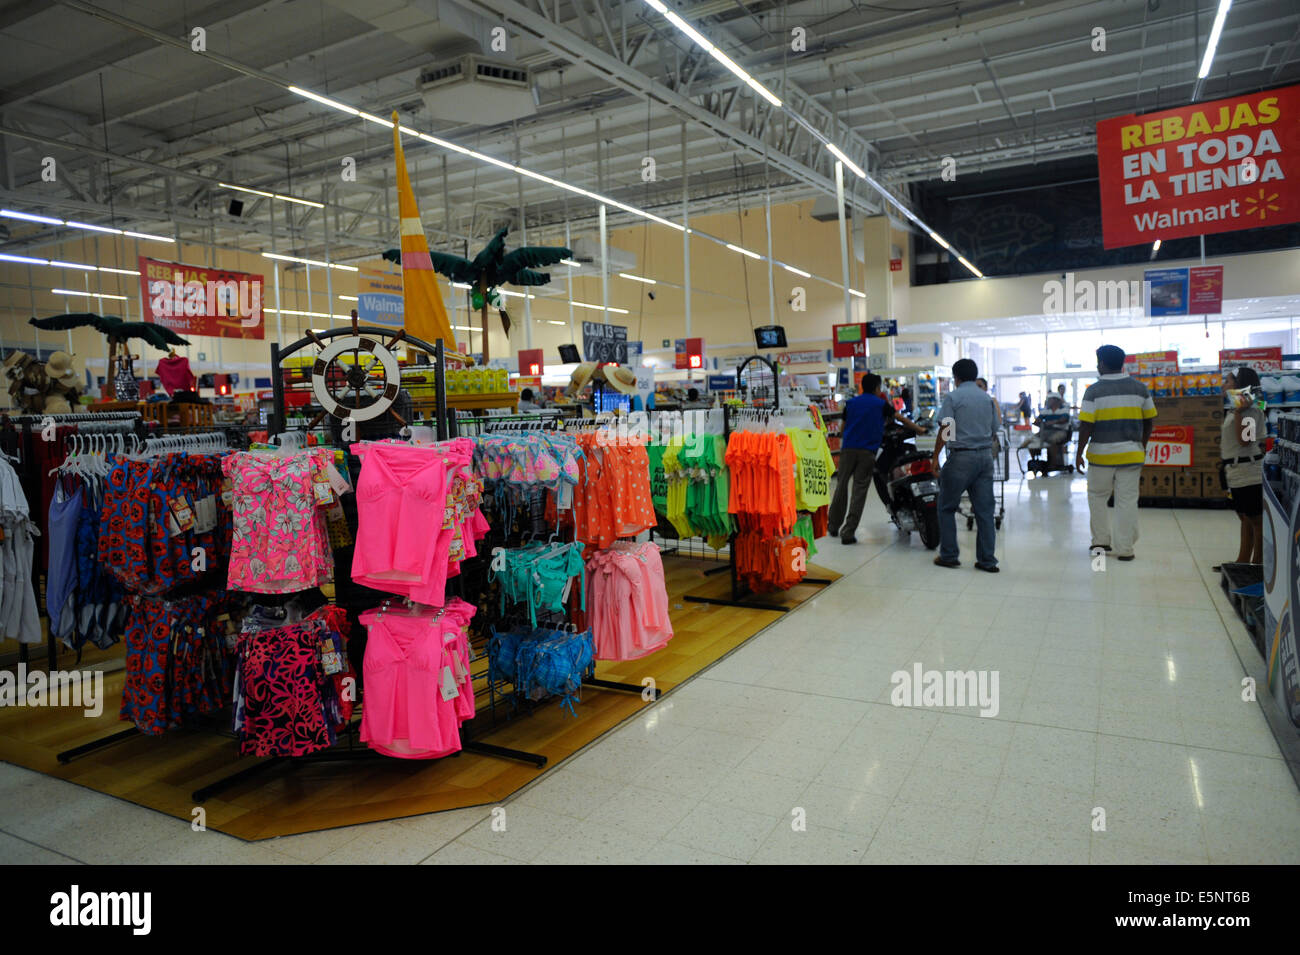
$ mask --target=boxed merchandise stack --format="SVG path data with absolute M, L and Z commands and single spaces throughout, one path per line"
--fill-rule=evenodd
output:
M 1140 494 L 1153 502 L 1196 504 L 1226 502 L 1227 494 L 1220 486 L 1218 469 L 1220 434 L 1224 411 L 1222 396 L 1218 394 L 1186 395 L 1179 397 L 1156 397 L 1156 427 L 1180 427 L 1188 429 L 1192 442 L 1191 465 L 1183 467 L 1148 465 L 1144 467 Z

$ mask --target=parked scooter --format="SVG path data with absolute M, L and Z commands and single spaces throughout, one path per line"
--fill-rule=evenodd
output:
M 874 482 L 893 523 L 904 533 L 918 532 L 924 547 L 933 550 L 940 544 L 937 511 L 939 484 L 933 469 L 931 453 L 917 449 L 911 431 L 891 422 L 887 427 L 876 460 Z M 932 426 L 932 422 L 917 420 L 917 424 L 923 427 Z

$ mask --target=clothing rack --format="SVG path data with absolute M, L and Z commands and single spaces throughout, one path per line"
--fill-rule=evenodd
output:
M 718 598 L 685 594 L 684 600 L 696 603 L 776 611 L 785 614 L 794 608 L 773 603 L 755 602 L 754 598 L 760 596 L 740 583 L 736 566 L 736 540 L 738 533 L 734 528 L 728 536 L 727 566 L 706 570 L 705 575 L 724 572 L 729 572 L 731 598 Z M 729 440 L 737 422 L 746 419 L 772 420 L 780 415 L 779 407 L 767 408 L 727 405 L 724 409 L 724 436 Z M 830 579 L 805 577 L 798 583 L 823 586 L 833 583 Z
M 357 744 L 356 737 L 360 724 L 355 712 L 354 717 L 345 729 L 347 744 L 304 756 L 263 758 L 257 763 L 207 784 L 191 793 L 195 802 L 200 803 L 271 768 L 324 762 L 371 761 L 390 758 Z M 360 333 L 386 337 L 392 331 L 354 325 L 349 329 L 333 329 L 313 334 L 283 348 L 277 342 L 271 345 L 275 408 L 269 432 L 278 436 L 286 435 L 283 382 L 280 370 L 282 359 L 305 347 L 339 335 Z M 436 440 L 440 442 L 459 435 L 456 410 L 447 407 L 445 384 L 445 347 L 441 338 L 431 345 L 409 335 L 402 335 L 404 341 L 430 354 L 433 361 L 438 412 L 434 420 Z M 538 754 L 473 740 L 473 724 L 479 720 L 477 716 L 461 726 L 461 751 L 524 762 L 540 768 L 546 764 L 548 758 Z M 448 580 L 447 596 L 463 596 L 463 573 Z
M 607 427 L 618 422 L 618 416 L 611 412 L 604 412 L 593 418 L 563 418 L 556 416 L 540 421 L 537 414 L 498 415 L 484 416 L 462 416 L 457 419 L 457 424 L 484 424 L 485 430 L 481 433 L 495 433 L 517 431 L 562 429 L 567 432 Z M 601 679 L 595 676 L 595 661 L 584 675 L 582 685 L 602 689 L 640 694 L 644 693 L 645 686 Z M 489 709 L 493 714 L 495 726 L 496 698 L 496 687 L 489 679 Z M 658 699 L 662 691 L 656 688 L 651 691 L 654 699 Z
M 24 494 L 32 511 L 32 521 L 38 525 L 42 523 L 40 514 L 41 488 L 45 478 L 35 466 L 34 442 L 38 440 L 44 428 L 51 422 L 56 426 L 75 425 L 79 432 L 84 426 L 97 433 L 108 432 L 132 433 L 139 439 L 144 420 L 138 411 L 99 412 L 80 412 L 48 414 L 0 414 L 0 433 L 4 438 L 0 445 L 6 452 L 17 457 L 19 463 L 16 468 Z M 58 644 L 53 635 L 47 633 L 47 668 L 52 674 L 57 668 Z M 35 583 L 46 577 L 45 568 L 40 567 L 38 547 L 34 552 L 31 580 Z M 25 665 L 29 660 L 29 644 L 19 644 L 17 660 Z M 38 591 L 38 614 L 46 617 L 46 609 Z

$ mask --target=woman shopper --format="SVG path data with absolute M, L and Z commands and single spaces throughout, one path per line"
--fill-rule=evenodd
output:
M 1224 416 L 1220 439 L 1221 466 L 1233 507 L 1240 521 L 1240 542 L 1236 563 L 1261 564 L 1263 552 L 1262 531 L 1262 465 L 1263 453 L 1260 442 L 1266 432 L 1265 415 L 1258 405 L 1260 381 L 1258 373 L 1252 367 L 1242 366 L 1228 375 L 1225 384 L 1231 406 Z

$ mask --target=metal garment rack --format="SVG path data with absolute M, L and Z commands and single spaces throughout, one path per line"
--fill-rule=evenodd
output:
M 457 425 L 483 426 L 490 433 L 496 430 L 504 431 L 517 430 L 562 430 L 570 425 L 586 427 L 595 425 L 595 419 L 564 418 L 557 414 L 549 416 L 540 416 L 536 414 L 515 414 L 511 415 L 477 416 L 461 416 L 456 419 Z M 582 686 L 643 695 L 647 688 L 641 685 L 603 679 L 595 677 L 595 661 L 583 676 Z M 495 715 L 496 693 L 494 681 L 489 679 L 490 706 Z M 655 687 L 650 689 L 651 699 L 657 701 L 663 692 Z
M 218 440 L 225 442 L 228 447 L 236 445 L 229 430 L 220 431 L 204 430 L 187 433 L 170 433 L 145 439 L 143 447 L 133 450 L 149 455 L 165 452 L 201 452 L 213 449 Z M 57 753 L 58 762 L 63 764 L 117 742 L 140 735 L 138 728 L 133 725 L 100 738 Z
M 741 584 L 736 567 L 736 540 L 739 532 L 733 528 L 728 537 L 727 565 L 705 571 L 706 576 L 724 572 L 729 573 L 731 593 L 730 598 L 719 598 L 686 594 L 683 599 L 688 602 L 753 609 L 768 610 L 785 613 L 795 608 L 772 603 L 756 602 L 753 598 L 761 596 Z M 774 404 L 771 409 L 737 408 L 730 405 L 724 405 L 724 437 L 729 440 L 733 430 L 733 422 L 738 416 L 766 412 L 779 412 L 779 389 L 774 395 Z M 833 582 L 829 579 L 805 577 L 798 584 L 825 586 Z M 771 367 L 772 363 L 756 355 L 742 363 L 737 374 L 740 381 L 740 372 L 749 362 L 757 360 Z
M 351 328 L 333 329 L 311 334 L 283 348 L 273 341 L 271 349 L 274 406 L 269 430 L 272 434 L 283 433 L 285 426 L 284 387 L 281 369 L 283 359 L 312 344 L 319 346 L 326 340 L 342 335 L 360 335 L 382 340 L 390 338 L 389 347 L 401 340 L 432 355 L 438 409 L 434 424 L 437 441 L 444 441 L 457 435 L 456 411 L 447 407 L 445 384 L 445 346 L 440 338 L 433 345 L 405 333 L 395 334 L 393 330 L 356 325 L 355 312 Z M 193 791 L 192 797 L 197 804 L 272 768 L 316 763 L 383 760 L 391 758 L 359 745 L 356 736 L 360 722 L 355 717 L 344 730 L 348 744 L 343 748 L 334 747 L 317 753 L 293 757 L 271 756 Z M 498 746 L 473 739 L 462 724 L 461 731 L 461 751 L 524 762 L 542 768 L 548 759 L 540 754 Z M 459 597 L 463 584 L 459 576 L 448 582 L 448 590 Z

